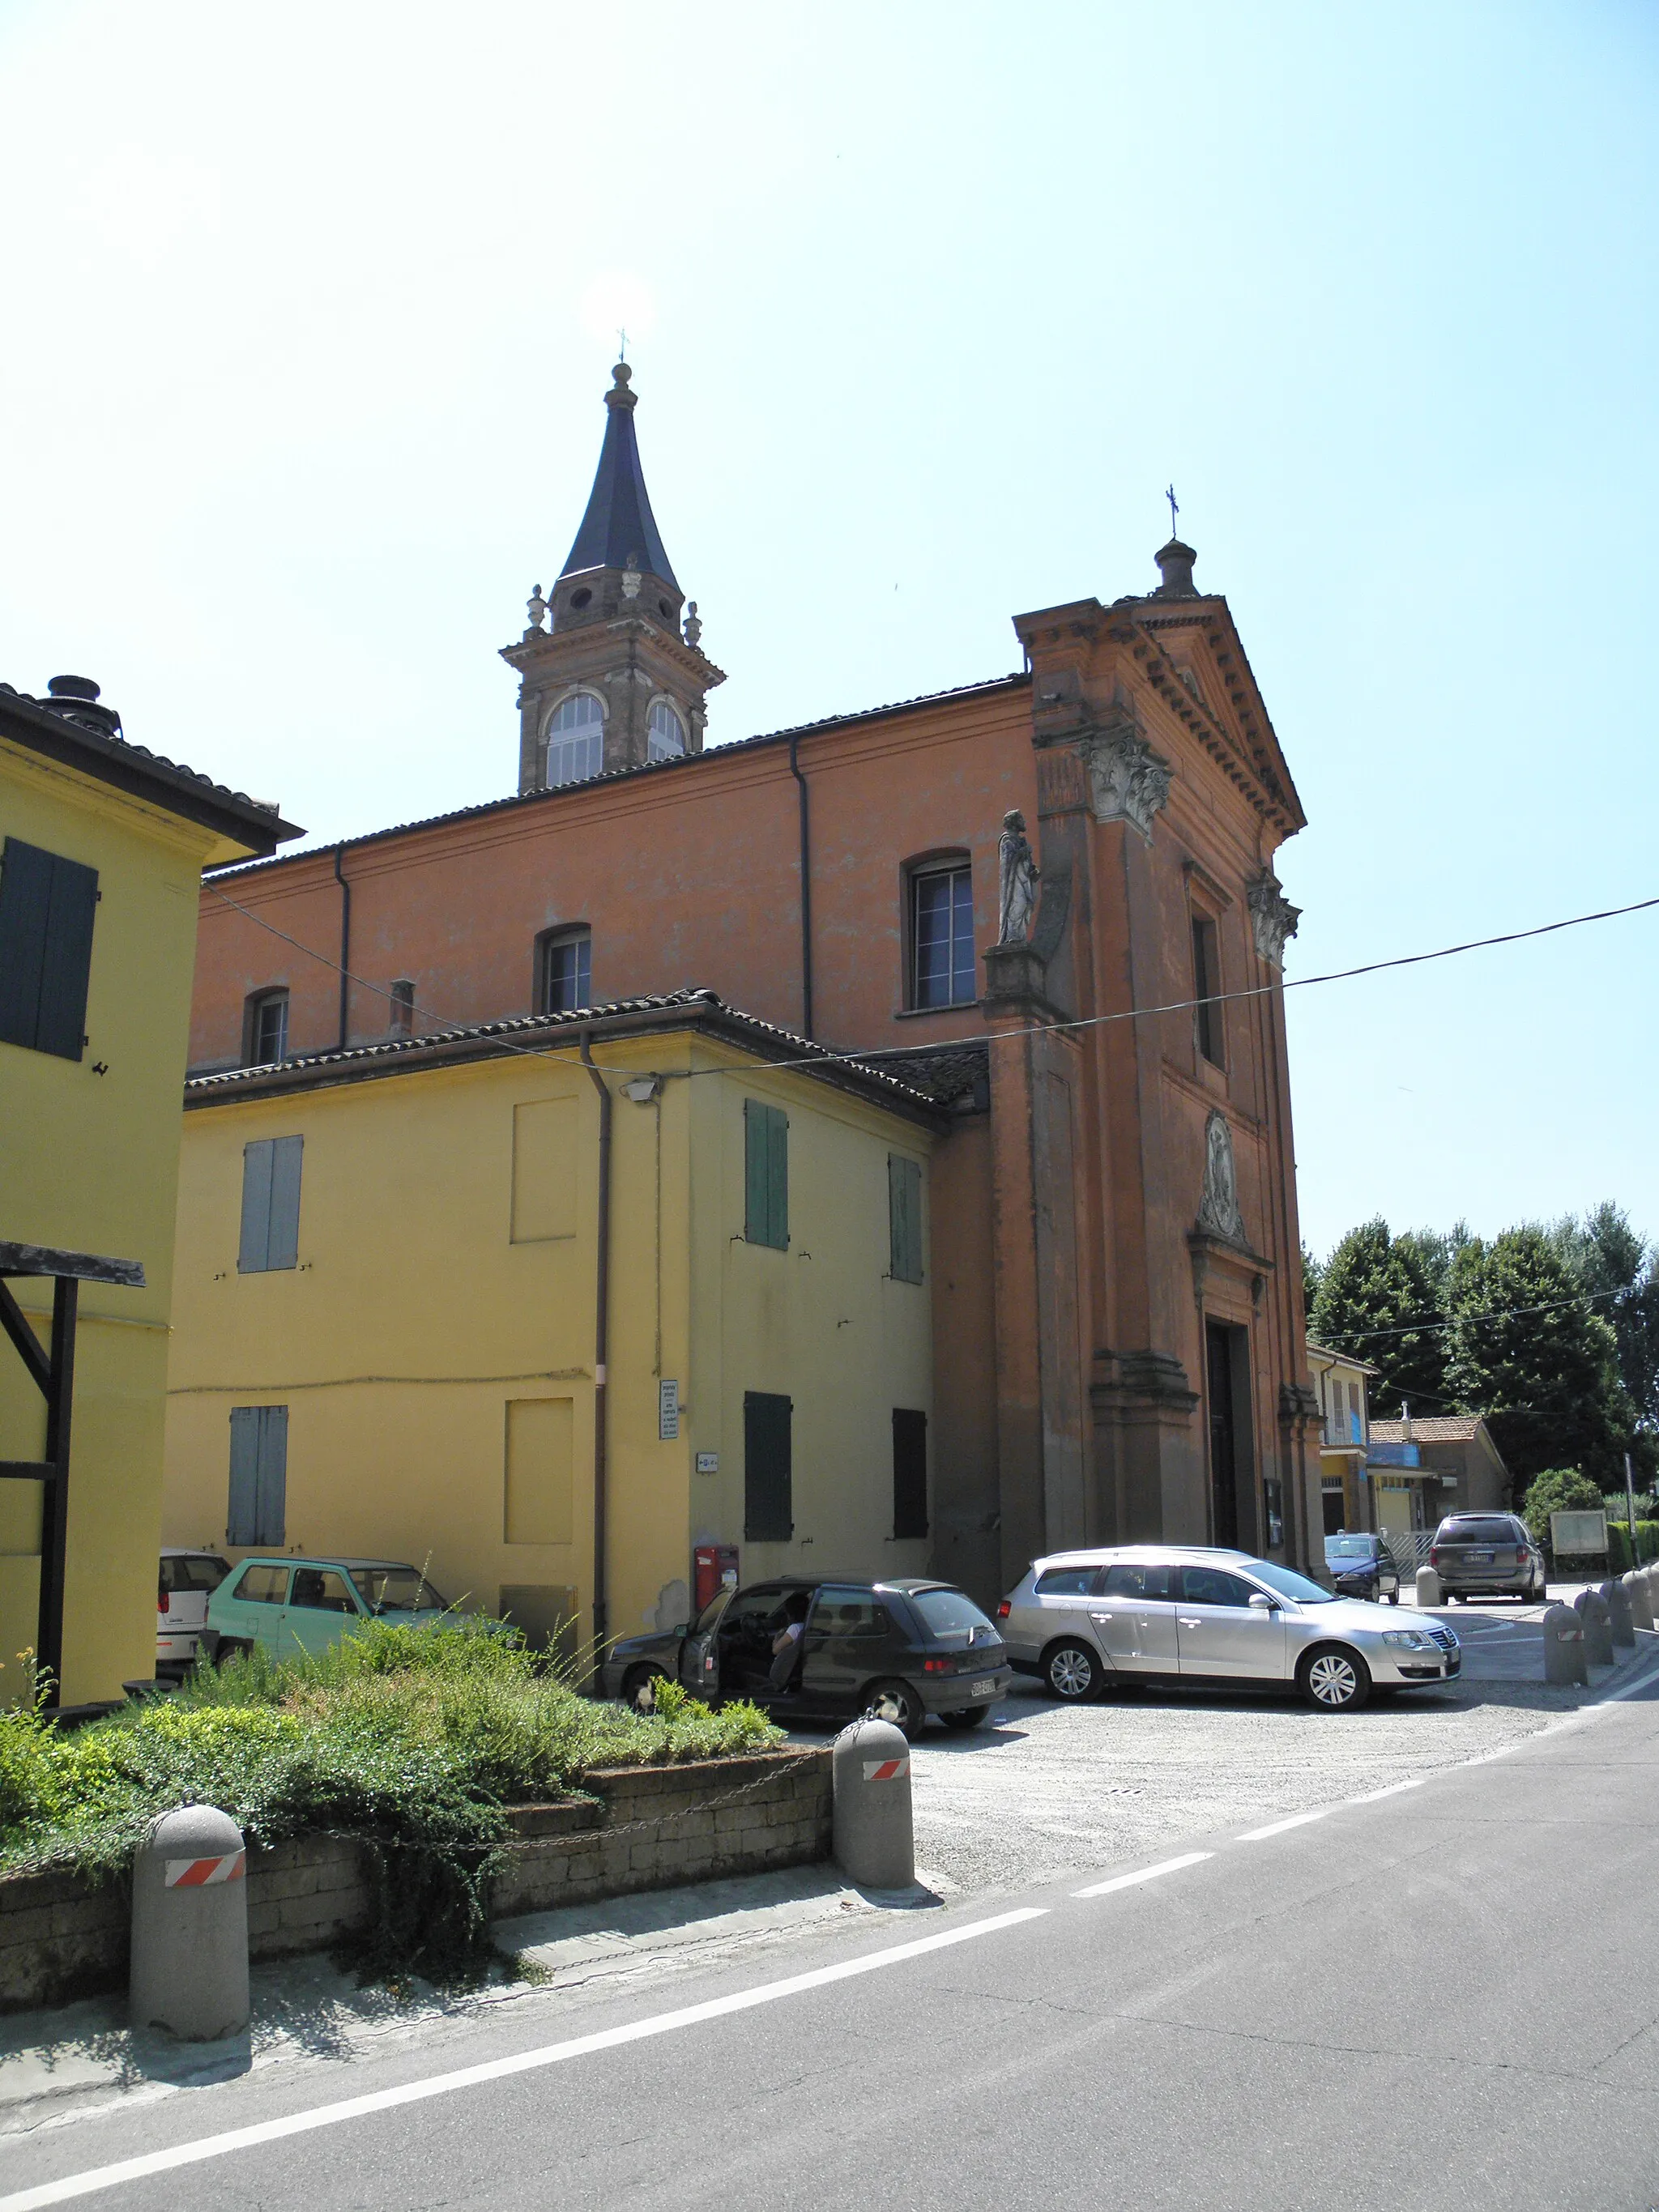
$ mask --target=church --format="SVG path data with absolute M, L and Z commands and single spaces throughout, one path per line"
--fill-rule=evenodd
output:
M 935 1132 L 918 1248 L 931 1317 L 931 1404 L 904 1449 L 925 1461 L 924 1528 L 930 1569 L 994 1600 L 1040 1554 L 1078 1545 L 1154 1539 L 1238 1547 L 1314 1571 L 1322 1565 L 1318 1411 L 1309 1385 L 1280 960 L 1297 917 L 1273 872 L 1276 851 L 1305 818 L 1226 600 L 1195 581 L 1194 549 L 1173 538 L 1158 554 L 1152 588 L 1015 614 L 1021 667 L 994 680 L 706 747 L 707 699 L 720 682 L 653 513 L 641 459 L 631 369 L 616 366 L 592 495 L 562 571 L 501 656 L 518 678 L 517 787 L 495 802 L 212 875 L 204 887 L 191 1060 L 198 1085 L 249 1068 L 337 1069 L 503 1023 L 551 1023 L 702 990 L 775 1040 L 777 1056 L 878 1073 L 925 1098 Z M 744 1578 L 815 1564 L 746 1537 L 742 1484 L 711 1487 L 690 1530 L 696 1548 L 738 1555 Z M 816 1566 L 879 1571 L 881 1555 Z

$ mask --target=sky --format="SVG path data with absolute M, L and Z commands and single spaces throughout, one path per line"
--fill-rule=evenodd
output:
M 516 780 L 514 678 L 495 656 L 562 565 L 592 477 L 617 327 L 627 326 L 647 480 L 670 556 L 729 680 L 711 700 L 711 744 L 1014 669 L 1016 611 L 1151 588 L 1173 482 L 1203 588 L 1226 593 L 1310 817 L 1278 865 L 1302 916 L 1287 981 L 1657 896 L 1656 720 L 1636 652 L 1653 618 L 1659 8 L 1628 0 L 1091 4 L 587 6 L 300 0 L 258 11 L 201 0 L 1 0 L 0 678 L 33 693 L 64 670 L 97 678 L 132 738 L 281 805 L 319 842 L 501 795 Z M 1496 1230 L 1613 1199 L 1659 1237 L 1657 910 L 1391 975 L 1293 989 L 1287 997 L 1303 1232 L 1321 1252 L 1356 1220 Z

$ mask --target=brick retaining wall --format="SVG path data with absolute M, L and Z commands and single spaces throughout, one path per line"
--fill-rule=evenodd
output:
M 827 1859 L 831 1847 L 830 1753 L 825 1748 L 685 1765 L 596 1771 L 586 1781 L 602 1803 L 577 1800 L 511 1808 L 510 1864 L 491 1887 L 494 1919 L 637 1891 Z M 124 1883 L 94 1888 L 72 1875 L 50 1874 L 0 1880 L 0 2012 L 58 2003 L 125 1985 L 131 1908 Z M 359 1845 L 318 1834 L 249 1853 L 250 1955 L 257 1960 L 324 1948 L 362 1929 L 370 1905 Z

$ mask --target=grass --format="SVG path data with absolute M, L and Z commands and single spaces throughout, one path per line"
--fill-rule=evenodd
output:
M 59 1734 L 42 1713 L 40 1686 L 24 1656 L 28 1695 L 0 1712 L 0 1873 L 64 1869 L 99 1881 L 125 1876 L 149 1820 L 180 1803 L 214 1803 L 259 1845 L 319 1831 L 362 1844 L 372 1874 L 375 1910 L 356 1963 L 376 1978 L 465 1979 L 493 1956 L 487 1931 L 487 1887 L 509 1834 L 506 1808 L 580 1791 L 592 1770 L 611 1765 L 670 1764 L 769 1748 L 781 1735 L 752 1705 L 711 1709 L 672 1690 L 652 1716 L 581 1698 L 513 1637 L 487 1632 L 459 1617 L 434 1629 L 369 1625 L 324 1655 L 277 1662 L 261 1650 L 194 1671 L 176 1696 L 143 1700 L 72 1734 Z

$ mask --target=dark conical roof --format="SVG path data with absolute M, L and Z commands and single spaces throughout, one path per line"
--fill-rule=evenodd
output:
M 586 511 L 562 574 L 598 568 L 624 568 L 632 562 L 679 592 L 655 523 L 643 478 L 632 417 L 637 398 L 629 388 L 632 372 L 624 362 L 613 368 L 613 388 L 605 395 L 608 417 L 599 462 Z

